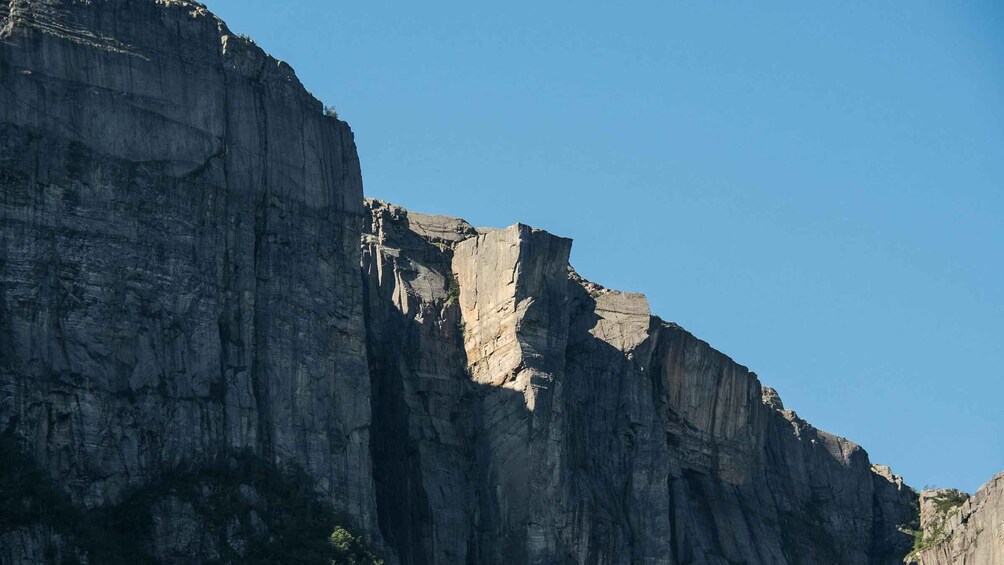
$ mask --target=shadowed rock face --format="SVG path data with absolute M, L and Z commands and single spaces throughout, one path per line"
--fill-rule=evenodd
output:
M 322 115 L 321 104 L 305 91 L 287 64 L 272 59 L 194 2 L 138 0 L 3 0 L 0 9 L 0 431 L 15 434 L 25 449 L 83 508 L 111 504 L 175 466 L 207 464 L 229 454 L 248 452 L 277 465 L 302 467 L 328 500 L 354 517 L 358 526 L 377 532 L 369 453 L 370 395 L 358 260 L 363 190 L 353 137 L 347 125 Z
M 567 265 L 571 241 L 520 224 L 501 230 L 476 229 L 457 218 L 416 214 L 380 201 L 365 201 L 352 133 L 305 91 L 288 67 L 230 31 L 200 4 L 184 0 L 2 0 L 0 15 L 0 429 L 68 499 L 59 506 L 82 514 L 141 505 L 149 527 L 137 533 L 137 550 L 158 563 L 241 555 L 258 538 L 276 537 L 267 510 L 282 505 L 259 484 L 231 484 L 236 462 L 253 460 L 263 476 L 289 469 L 352 526 L 365 533 L 392 563 L 785 564 L 892 565 L 909 551 L 910 537 L 896 529 L 913 518 L 916 494 L 886 469 L 872 467 L 862 448 L 806 424 L 752 373 L 681 328 L 651 315 L 645 296 L 612 291 L 578 277 Z M 0 523 L 0 561 L 56 561 L 87 556 L 72 535 L 28 512 L 19 523 Z M 223 515 L 205 516 L 204 508 L 222 496 L 228 502 Z M 168 476 L 194 477 L 185 488 L 165 486 Z
M 367 201 L 374 220 L 364 240 L 363 265 L 368 284 L 367 323 L 374 384 L 374 427 L 374 459 L 384 535 L 405 563 L 527 563 L 898 564 L 910 549 L 911 537 L 897 529 L 915 519 L 915 493 L 885 468 L 871 466 L 864 451 L 849 441 L 815 429 L 784 407 L 774 391 L 762 388 L 755 375 L 675 325 L 652 317 L 644 296 L 608 290 L 584 280 L 566 267 L 570 241 L 524 226 L 479 232 L 455 218 L 422 217 L 414 230 L 407 210 L 377 201 Z M 397 423 L 391 428 L 379 423 L 385 415 Z

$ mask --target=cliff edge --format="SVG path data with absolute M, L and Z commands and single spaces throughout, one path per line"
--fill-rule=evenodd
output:
M 921 493 L 921 523 L 922 531 L 917 548 L 910 556 L 909 562 L 921 565 L 976 565 L 1004 563 L 1004 473 L 1000 473 L 984 485 L 971 497 L 957 491 L 948 489 L 926 490 Z
M 189 555 L 225 559 L 267 528 L 261 515 L 216 523 L 199 512 L 206 505 L 174 489 L 153 493 L 171 475 L 198 481 L 211 469 L 230 473 L 238 456 L 288 473 L 304 473 L 322 500 L 346 515 L 355 529 L 379 537 L 369 453 L 370 397 L 358 247 L 362 210 L 362 181 L 352 133 L 346 124 L 322 115 L 321 104 L 305 91 L 290 67 L 229 30 L 200 3 L 181 0 L 3 0 L 0 9 L 0 427 L 82 513 L 118 507 L 149 495 L 150 501 L 127 521 L 141 523 L 147 552 L 165 563 Z M 21 553 L 12 562 L 40 560 L 60 552 L 52 524 L 31 522 L 18 526 Z M 260 515 L 270 506 L 259 485 L 247 484 L 243 495 Z
M 816 429 L 785 408 L 774 390 L 762 387 L 756 375 L 676 325 L 651 315 L 645 296 L 610 290 L 581 278 L 567 265 L 571 241 L 519 224 L 503 229 L 477 230 L 461 219 L 415 214 L 385 201 L 366 201 L 373 219 L 363 241 L 363 267 L 367 291 L 367 339 L 374 394 L 374 467 L 382 532 L 404 563 L 486 563 L 899 564 L 911 548 L 910 524 L 916 521 L 916 493 L 886 468 L 871 465 L 865 451 L 850 441 Z
M 571 241 L 525 225 L 482 230 L 456 218 L 420 214 L 364 197 L 353 133 L 305 90 L 289 67 L 231 31 L 199 2 L 184 0 L 3 0 L 0 6 L 0 460 L 0 561 L 5 563 L 378 562 L 411 564 L 540 563 L 710 565 L 894 565 L 910 552 L 918 495 L 853 442 L 814 428 L 789 409 L 755 374 L 680 327 L 653 315 L 644 296 L 610 290 L 580 277 L 568 264 Z

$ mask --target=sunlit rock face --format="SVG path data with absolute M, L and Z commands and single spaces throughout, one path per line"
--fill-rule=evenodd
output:
M 16 450 L 52 484 L 55 505 L 77 516 L 140 512 L 132 550 L 157 562 L 244 560 L 258 541 L 276 538 L 307 492 L 372 543 L 390 564 L 537 563 L 719 565 L 892 565 L 910 551 L 911 537 L 899 528 L 915 517 L 916 494 L 852 442 L 815 429 L 791 411 L 753 373 L 676 325 L 652 316 L 645 296 L 606 289 L 578 276 L 568 265 L 571 241 L 521 224 L 502 229 L 479 229 L 458 218 L 420 214 L 364 197 L 352 132 L 303 89 L 290 68 L 231 32 L 199 3 L 183 0 L 4 0 L 0 5 L 0 430 L 9 456 Z M 15 523 L 0 523 L 0 562 L 95 561 L 91 547 L 64 525 L 27 512 Z M 298 481 L 275 478 L 289 470 Z
M 963 499 L 956 490 L 945 497 L 946 491 L 924 491 L 921 496 L 921 525 L 928 542 L 922 550 L 912 555 L 914 562 L 924 565 L 975 565 L 1004 563 L 1004 472 L 985 484 L 973 496 Z
M 910 549 L 911 537 L 897 528 L 915 519 L 915 493 L 886 468 L 874 467 L 858 445 L 815 429 L 784 407 L 774 390 L 762 388 L 755 375 L 679 327 L 652 316 L 643 295 L 611 291 L 581 278 L 567 266 L 570 241 L 520 224 L 504 229 L 476 229 L 458 218 L 413 215 L 392 204 L 368 200 L 373 219 L 363 247 L 364 274 L 369 282 L 368 325 L 376 409 L 375 464 L 384 535 L 403 562 L 564 563 L 862 563 L 897 564 Z M 397 423 L 386 428 L 379 422 L 385 413 Z

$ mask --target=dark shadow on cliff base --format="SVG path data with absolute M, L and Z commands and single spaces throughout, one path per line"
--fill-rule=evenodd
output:
M 251 454 L 236 454 L 208 466 L 170 469 L 150 484 L 129 493 L 117 504 L 89 509 L 81 508 L 23 453 L 14 438 L 5 434 L 0 437 L 0 535 L 17 530 L 48 532 L 40 538 L 47 563 L 64 563 L 139 564 L 195 559 L 192 549 L 205 550 L 210 546 L 220 562 L 247 563 L 375 563 L 379 562 L 361 539 L 342 526 L 350 521 L 336 512 L 312 487 L 313 481 L 301 470 L 294 468 L 280 470 Z M 158 528 L 157 521 L 163 524 L 184 524 L 192 529 L 198 541 L 175 539 L 176 530 Z M 329 539 L 336 532 L 337 545 Z

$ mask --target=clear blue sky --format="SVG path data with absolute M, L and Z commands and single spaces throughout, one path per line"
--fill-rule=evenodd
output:
M 427 2 L 423 3 L 207 0 L 234 32 L 249 34 L 270 53 L 290 63 L 309 90 L 336 109 L 356 132 L 367 194 L 425 212 L 461 216 L 478 225 L 502 226 L 521 221 L 574 239 L 573 264 L 585 276 L 609 287 L 647 293 L 654 312 L 682 325 L 758 373 L 764 383 L 778 389 L 784 402 L 813 424 L 863 444 L 875 462 L 890 465 L 913 485 L 955 486 L 972 491 L 1004 467 L 1004 4 L 992 0 L 968 2 L 770 3 L 639 1 L 614 7 L 604 2 Z

